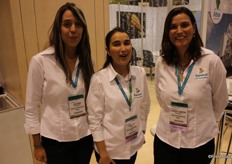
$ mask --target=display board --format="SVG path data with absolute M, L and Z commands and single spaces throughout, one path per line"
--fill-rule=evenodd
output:
M 211 0 L 213 1 L 209 1 L 209 8 L 207 20 L 207 26 L 206 43 L 206 47 L 214 51 L 222 60 L 226 68 L 232 65 L 232 1 L 230 0 L 221 0 L 219 1 L 215 0 Z
M 143 56 L 142 54 L 143 50 L 149 50 L 154 54 L 160 51 L 163 34 L 164 22 L 169 11 L 171 9 L 178 6 L 183 5 L 188 8 L 194 13 L 197 23 L 198 30 L 201 31 L 200 26 L 201 28 L 201 18 L 202 14 L 201 9 L 201 0 L 172 1 L 171 8 L 167 5 L 169 1 L 161 0 L 163 1 L 144 1 L 144 4 L 139 3 L 139 1 L 128 1 L 124 3 L 121 2 L 117 4 L 110 4 L 109 8 L 110 20 L 110 29 L 115 28 L 113 27 L 119 26 L 125 29 L 131 34 L 132 38 L 132 45 L 135 49 L 139 57 L 142 58 Z

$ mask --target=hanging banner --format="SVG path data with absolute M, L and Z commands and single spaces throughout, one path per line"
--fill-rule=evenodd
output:
M 209 3 L 209 7 L 207 25 L 206 43 L 206 47 L 214 51 L 222 60 L 225 66 L 226 67 L 231 66 L 232 60 L 232 1 L 230 0 L 211 0 Z
M 143 20 L 142 19 L 142 15 L 141 12 L 117 12 L 117 26 L 119 26 L 125 30 L 131 35 L 132 39 L 138 38 L 145 37 L 146 31 L 146 13 L 143 13 Z M 143 21 L 143 29 L 142 30 L 141 22 L 142 21 Z

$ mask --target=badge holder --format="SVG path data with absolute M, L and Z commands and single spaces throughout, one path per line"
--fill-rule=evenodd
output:
M 83 116 L 86 115 L 84 96 L 85 95 L 75 95 L 77 96 L 72 96 L 68 97 L 69 112 L 70 116 L 71 119 L 77 117 Z
M 129 142 L 137 138 L 138 130 L 138 124 L 137 115 L 135 115 L 125 120 L 125 131 L 126 141 Z
M 172 102 L 171 105 L 171 109 L 169 114 L 169 118 L 170 128 L 177 131 L 181 131 L 183 132 L 187 130 L 187 114 L 188 104 L 176 102 Z

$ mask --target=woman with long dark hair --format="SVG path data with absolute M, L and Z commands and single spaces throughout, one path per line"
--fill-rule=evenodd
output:
M 138 66 L 131 66 L 130 64 L 132 49 L 130 34 L 118 27 L 113 29 L 106 35 L 105 42 L 107 54 L 107 58 L 103 67 L 103 69 L 93 75 L 91 81 L 89 92 L 87 99 L 88 111 L 88 118 L 90 125 L 90 129 L 92 133 L 94 141 L 96 159 L 99 164 L 134 164 L 136 160 L 138 150 L 140 149 L 145 142 L 144 135 L 146 128 L 146 123 L 150 105 L 150 99 L 146 79 L 146 74 L 143 68 Z
M 208 155 L 214 155 L 214 139 L 218 132 L 218 128 L 217 121 L 219 121 L 228 102 L 226 82 L 226 71 L 222 62 L 218 56 L 210 50 L 204 48 L 197 27 L 196 21 L 192 12 L 187 7 L 178 7 L 171 10 L 167 16 L 165 24 L 162 42 L 161 56 L 156 60 L 155 75 L 155 86 L 157 99 L 161 108 L 156 130 L 154 142 L 154 156 L 155 164 L 199 164 L 209 164 L 211 160 Z
M 91 56 L 89 37 L 86 21 L 83 12 L 73 3 L 67 3 L 60 7 L 56 14 L 51 30 L 49 40 L 49 47 L 31 58 L 27 83 L 25 115 L 26 119 L 25 126 L 27 133 L 32 135 L 34 143 L 34 156 L 36 160 L 53 164 L 74 164 L 78 163 L 85 164 L 89 164 L 93 148 L 93 143 L 92 138 L 87 121 L 87 114 L 85 101 L 88 91 L 91 77 L 94 72 Z

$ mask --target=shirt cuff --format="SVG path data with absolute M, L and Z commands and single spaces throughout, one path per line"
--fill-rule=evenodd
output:
M 103 131 L 94 131 L 96 132 L 92 132 L 92 134 L 94 142 L 99 142 L 104 140 L 104 136 L 102 132 Z
M 40 128 L 39 127 L 41 126 L 37 126 L 33 127 L 29 126 L 26 124 L 24 124 L 24 127 L 27 134 L 39 134 L 40 132 Z

